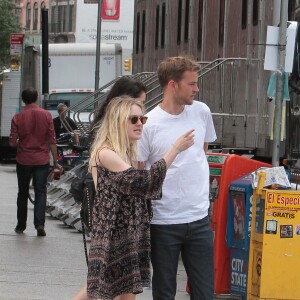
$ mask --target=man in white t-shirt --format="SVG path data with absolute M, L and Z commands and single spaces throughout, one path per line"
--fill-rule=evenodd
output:
M 213 236 L 208 217 L 209 199 L 209 168 L 206 155 L 209 143 L 217 140 L 210 110 L 206 104 L 193 99 L 199 90 L 197 73 L 199 66 L 195 61 L 184 57 L 170 57 L 159 64 L 158 71 L 158 78 L 163 91 L 163 98 L 161 103 L 147 114 L 149 120 L 144 126 L 142 138 L 139 142 L 139 160 L 146 165 L 150 165 L 162 158 L 179 135 L 184 133 L 191 129 L 195 129 L 195 144 L 186 151 L 179 154 L 167 172 L 163 187 L 161 200 L 152 201 L 153 207 L 153 217 L 151 223 L 151 258 L 153 269 L 152 287 L 154 300 L 174 300 L 176 293 L 176 280 L 178 261 L 180 253 L 188 276 L 191 299 L 213 300 L 214 291 L 214 269 Z

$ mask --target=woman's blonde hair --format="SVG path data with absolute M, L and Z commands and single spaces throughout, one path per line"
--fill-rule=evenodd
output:
M 93 163 L 99 164 L 101 162 L 97 158 L 97 154 L 100 149 L 109 148 L 115 152 L 124 160 L 132 165 L 137 159 L 137 150 L 136 141 L 129 141 L 127 129 L 129 119 L 131 112 L 131 107 L 135 105 L 139 106 L 143 112 L 143 106 L 142 102 L 128 96 L 123 96 L 119 97 L 115 97 L 108 105 L 101 126 L 97 132 L 93 143 L 91 147 L 89 166 L 89 171 L 93 167 Z

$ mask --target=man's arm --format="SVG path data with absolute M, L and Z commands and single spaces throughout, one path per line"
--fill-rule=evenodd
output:
M 208 143 L 205 142 L 203 147 L 204 149 L 205 154 L 207 154 L 208 150 Z
M 58 163 L 57 158 L 58 160 L 57 152 L 57 148 L 56 144 L 50 144 L 50 150 L 53 158 L 53 162 L 54 168 L 56 167 L 60 169 L 61 167 Z
M 17 147 L 18 145 L 18 140 L 19 142 L 17 128 L 16 122 L 14 117 L 11 122 L 11 128 L 9 140 L 9 146 L 12 147 Z
M 74 130 L 74 143 L 77 145 L 79 145 L 79 136 L 77 130 Z
M 75 123 L 71 118 L 68 118 L 66 121 L 68 122 L 70 127 L 72 128 L 74 135 L 74 143 L 77 145 L 79 145 L 79 138 L 77 125 Z
M 52 119 L 50 112 L 48 115 L 48 126 L 49 124 L 48 133 L 48 137 L 49 141 L 50 149 L 52 155 L 54 168 L 56 168 L 55 167 L 60 169 L 61 167 L 58 163 L 58 157 L 57 152 L 56 139 L 54 127 L 54 123 Z

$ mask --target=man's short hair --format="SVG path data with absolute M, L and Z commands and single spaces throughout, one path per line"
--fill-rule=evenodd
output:
M 25 104 L 31 104 L 36 102 L 38 97 L 38 95 L 37 90 L 36 90 L 33 88 L 28 88 L 22 91 L 22 99 Z
M 67 105 L 63 103 L 59 103 L 57 107 L 58 114 L 59 113 L 61 113 L 62 112 L 64 107 L 67 107 Z
M 186 56 L 179 56 L 175 57 L 169 57 L 160 63 L 157 70 L 159 82 L 162 88 L 164 89 L 167 85 L 170 80 L 174 80 L 175 82 L 179 82 L 182 78 L 183 77 L 183 73 L 187 71 L 193 71 L 197 72 L 201 69 L 200 68 L 199 64 L 191 58 Z

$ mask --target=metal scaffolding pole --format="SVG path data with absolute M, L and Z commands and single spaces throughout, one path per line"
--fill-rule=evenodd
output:
M 281 129 L 282 125 L 282 110 L 283 92 L 284 72 L 285 66 L 286 44 L 287 23 L 288 19 L 288 1 L 284 0 L 281 0 L 280 14 L 279 37 L 278 47 L 277 70 L 277 77 L 276 90 L 275 107 L 273 129 L 273 144 L 272 167 L 279 166 L 280 154 Z

